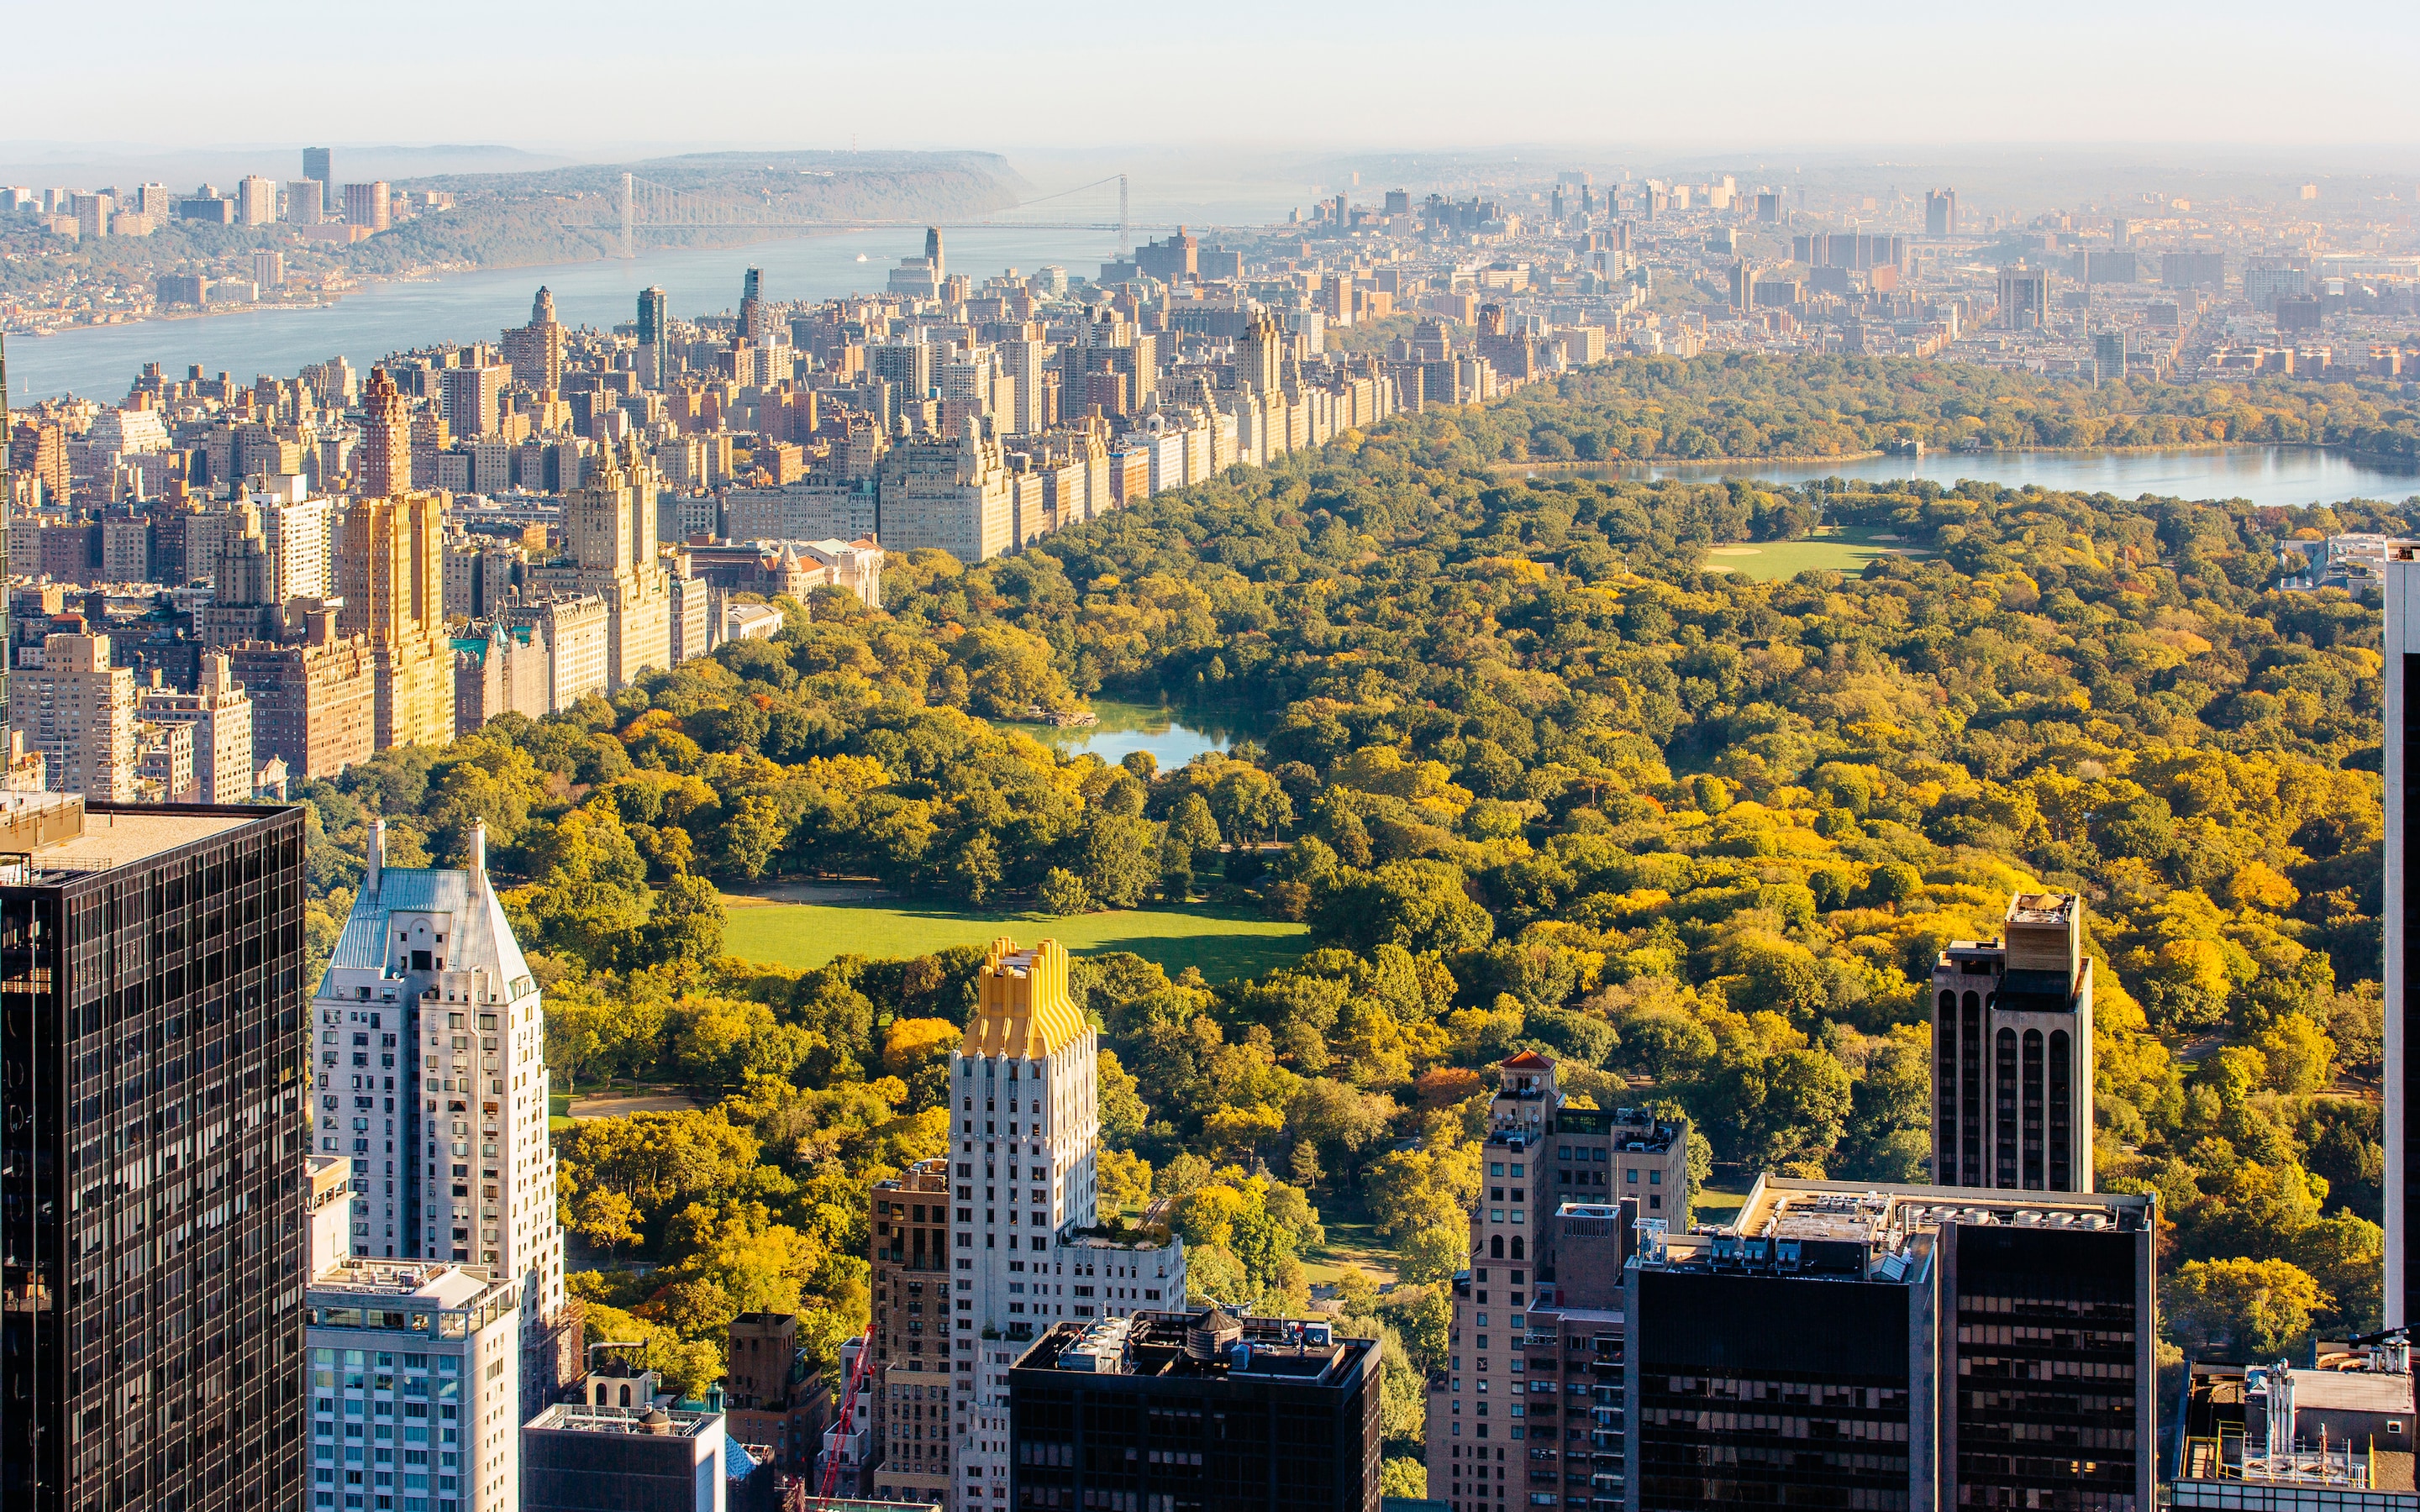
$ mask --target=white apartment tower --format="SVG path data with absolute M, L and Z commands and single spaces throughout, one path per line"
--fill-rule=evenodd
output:
M 950 1070 L 954 1142 L 949 1159 L 952 1211 L 946 1365 L 954 1381 L 951 1512 L 1009 1505 L 1008 1370 L 1015 1358 L 1037 1334 L 1056 1322 L 1181 1306 L 1186 1294 L 1182 1242 L 1140 1242 L 1113 1239 L 1097 1230 L 1097 1034 L 1069 999 L 1066 949 L 1053 939 L 1021 950 L 1003 937 L 992 943 L 978 979 L 979 1004 Z
M 559 1358 L 564 1319 L 563 1236 L 557 1222 L 540 995 L 484 867 L 485 826 L 474 827 L 469 870 L 387 868 L 382 820 L 373 825 L 366 875 L 313 1002 L 316 1151 L 350 1160 L 350 1247 L 354 1257 L 469 1263 L 517 1283 L 525 1359 L 520 1374 L 531 1412 L 577 1362 Z

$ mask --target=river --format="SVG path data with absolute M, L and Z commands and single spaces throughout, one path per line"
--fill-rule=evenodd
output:
M 262 373 L 289 378 L 305 365 L 343 355 L 361 370 L 389 352 L 446 341 L 495 340 L 502 330 L 527 322 L 535 288 L 549 286 L 561 322 L 604 328 L 634 319 L 637 292 L 652 284 L 664 287 L 674 313 L 686 316 L 737 309 L 744 270 L 761 267 L 769 299 L 817 301 L 881 289 L 896 259 L 923 254 L 923 234 L 901 228 L 764 241 L 732 248 L 651 252 L 633 258 L 458 273 L 369 285 L 331 306 L 315 309 L 266 309 L 222 316 L 75 329 L 42 337 L 12 336 L 8 353 L 12 405 L 68 393 L 116 403 L 149 361 L 179 375 L 191 363 L 247 381 Z M 1027 272 L 1052 264 L 1087 278 L 1116 255 L 1115 233 L 1000 226 L 949 231 L 944 244 L 948 267 L 982 279 L 1012 266 Z
M 1733 462 L 1697 464 L 1612 464 L 1576 469 L 1541 470 L 1532 476 L 1713 480 L 1730 476 L 1793 484 L 1829 477 L 1869 481 L 1928 478 L 1948 487 L 1962 479 L 2133 498 L 2146 494 L 2197 499 L 2242 499 L 2262 506 L 2294 506 L 2360 498 L 2397 501 L 2420 495 L 2420 473 L 2357 459 L 2344 453 L 2302 446 L 2242 445 L 2148 451 L 2071 452 L 1929 453 L 1920 458 L 1877 456 L 1830 462 Z

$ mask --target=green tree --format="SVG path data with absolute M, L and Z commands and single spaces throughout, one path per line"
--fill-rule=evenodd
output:
M 2226 1258 L 2186 1261 L 2169 1279 L 2162 1297 L 2171 1334 L 2192 1353 L 2198 1351 L 2202 1357 L 2233 1360 L 2270 1360 L 2288 1351 L 2309 1335 L 2314 1315 L 2331 1305 L 2333 1300 L 2307 1273 L 2283 1259 Z

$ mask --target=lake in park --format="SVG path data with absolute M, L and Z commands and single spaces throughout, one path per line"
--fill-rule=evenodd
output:
M 1921 457 L 1874 456 L 1828 461 L 1621 464 L 1533 471 L 1541 481 L 1565 476 L 1712 481 L 1724 478 L 1747 478 L 1792 484 L 1834 477 L 1869 482 L 1920 478 L 1949 487 L 1962 480 L 2135 498 L 2148 494 L 2196 500 L 2242 499 L 2263 506 L 2296 506 L 2360 498 L 2397 502 L 2420 494 L 2420 473 L 2320 448 L 2273 445 L 2095 452 L 2017 451 L 1986 453 L 1929 453 Z
M 1153 754 L 1162 771 L 1186 764 L 1202 752 L 1227 750 L 1234 741 L 1253 734 L 1240 719 L 1209 711 L 1096 699 L 1088 704 L 1100 722 L 1090 727 L 1064 727 L 996 721 L 1047 743 L 1066 757 L 1087 751 L 1112 764 L 1139 749 Z

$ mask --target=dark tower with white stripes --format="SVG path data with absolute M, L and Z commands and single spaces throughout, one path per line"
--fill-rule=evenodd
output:
M 2093 1089 L 2092 961 L 2081 951 L 2082 900 L 2069 894 L 2017 894 L 2009 902 L 2000 940 L 1950 942 L 1933 969 L 1933 1165 L 1935 1185 L 2078 1193 L 2093 1191 Z

